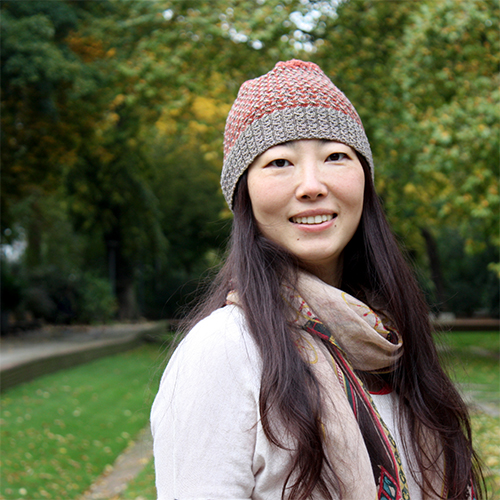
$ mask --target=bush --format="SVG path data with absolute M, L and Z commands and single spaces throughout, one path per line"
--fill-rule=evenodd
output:
M 118 308 L 117 301 L 113 294 L 109 281 L 91 274 L 92 273 L 84 273 L 78 281 L 77 297 L 77 317 L 80 322 L 89 323 L 100 323 L 109 321 L 114 318 Z
M 35 317 L 53 324 L 88 323 L 107 322 L 115 317 L 117 310 L 117 303 L 110 285 L 107 280 L 91 272 L 65 272 L 55 266 L 51 266 L 25 272 L 22 281 L 13 274 L 6 272 L 2 266 L 2 310 L 10 310 L 21 318 L 27 311 Z
M 486 245 L 483 251 L 468 255 L 464 249 L 465 245 L 463 239 L 453 230 L 443 231 L 443 235 L 438 242 L 448 300 L 446 306 L 459 317 L 470 317 L 478 314 L 493 317 L 499 317 L 500 312 L 499 281 L 498 277 L 489 267 L 489 263 L 498 262 L 499 258 L 498 248 L 491 245 Z

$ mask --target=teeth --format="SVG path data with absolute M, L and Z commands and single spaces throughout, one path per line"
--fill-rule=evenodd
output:
M 330 220 L 334 217 L 331 215 L 316 215 L 318 216 L 298 217 L 292 217 L 292 222 L 300 224 L 319 224 Z

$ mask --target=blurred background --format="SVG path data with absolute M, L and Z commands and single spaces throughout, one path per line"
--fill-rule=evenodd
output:
M 277 61 L 295 58 L 316 62 L 349 98 L 361 116 L 374 153 L 376 186 L 393 228 L 422 285 L 435 318 L 455 328 L 459 321 L 471 330 L 435 335 L 444 364 L 471 406 L 474 443 L 485 465 L 490 500 L 500 499 L 500 341 L 498 332 L 500 259 L 499 182 L 500 145 L 499 36 L 500 7 L 497 0 L 50 0 L 1 0 L 1 333 L 1 408 L 0 499 L 154 500 L 156 496 L 148 423 L 150 407 L 168 356 L 174 323 L 222 260 L 232 220 L 219 188 L 225 118 L 242 82 L 271 70 Z M 133 467 L 124 466 L 123 453 L 131 458 Z
M 1 188 L 2 330 L 21 322 L 78 323 L 145 318 L 173 318 L 206 271 L 220 263 L 232 219 L 219 189 L 224 122 L 241 82 L 269 71 L 277 61 L 296 57 L 317 63 L 354 104 L 360 114 L 374 150 L 377 188 L 393 227 L 414 265 L 435 314 L 499 317 L 499 199 L 498 186 L 499 146 L 499 6 L 495 0 L 347 1 L 281 0 L 70 1 L 16 1 L 1 2 L 2 27 L 1 134 L 2 184 Z

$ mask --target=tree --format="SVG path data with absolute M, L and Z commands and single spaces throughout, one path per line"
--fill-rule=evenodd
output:
M 423 5 L 405 33 L 403 48 L 399 53 L 393 75 L 400 90 L 403 124 L 393 137 L 398 146 L 407 151 L 414 169 L 401 190 L 406 199 L 414 200 L 422 206 L 431 227 L 453 226 L 458 228 L 465 238 L 468 249 L 483 248 L 487 241 L 499 246 L 498 223 L 499 205 L 498 180 L 500 153 L 499 135 L 500 126 L 498 66 L 500 62 L 499 32 L 496 28 L 500 19 L 500 7 L 494 2 L 479 0 L 469 0 L 459 3 L 447 0 L 442 0 Z
M 96 62 L 105 90 L 95 97 L 102 112 L 90 144 L 82 145 L 77 164 L 68 174 L 72 212 L 80 229 L 90 228 L 100 231 L 106 243 L 111 277 L 115 284 L 122 317 L 134 316 L 137 311 L 134 296 L 135 273 L 140 259 L 158 260 L 158 254 L 166 253 L 162 260 L 182 265 L 188 273 L 214 242 L 218 231 L 205 224 L 218 217 L 222 203 L 213 168 L 220 156 L 213 151 L 215 144 L 221 152 L 223 115 L 209 110 L 219 103 L 202 95 L 212 92 L 206 83 L 218 80 L 216 92 L 226 99 L 231 87 L 230 68 L 237 68 L 238 61 L 248 69 L 250 59 L 257 50 L 248 44 L 239 47 L 221 21 L 232 11 L 228 6 L 222 15 L 219 3 L 216 10 L 204 2 L 174 2 L 170 17 L 164 14 L 166 5 L 140 2 L 124 5 L 120 3 L 113 19 L 107 18 L 81 27 L 70 39 L 73 50 L 88 46 L 88 40 L 99 40 L 106 54 L 112 53 L 112 61 L 101 59 Z M 153 124 L 162 124 L 167 116 L 174 116 L 175 125 L 168 135 L 163 134 L 161 151 L 168 157 L 159 161 L 158 152 L 148 153 L 151 147 L 158 148 L 159 142 L 152 143 L 149 138 L 162 130 L 152 130 Z M 210 44 L 196 43 L 205 38 L 210 38 Z M 181 173 L 177 167 L 180 161 L 185 162 Z M 178 197 L 182 193 L 193 193 L 192 197 Z M 193 147 L 204 152 L 202 160 Z M 259 8 L 254 16 L 262 16 Z M 158 163 L 167 169 L 161 172 Z M 219 71 L 226 71 L 222 79 Z M 215 140 L 214 131 L 220 134 Z
M 82 8 L 61 2 L 22 2 L 2 1 L 2 39 L 1 56 L 2 78 L 1 84 L 2 100 L 1 158 L 2 162 L 2 205 L 1 224 L 2 232 L 13 225 L 11 204 L 31 196 L 35 202 L 32 207 L 35 216 L 31 218 L 28 231 L 30 260 L 35 265 L 40 259 L 40 226 L 38 222 L 42 217 L 37 211 L 36 200 L 41 195 L 52 192 L 57 185 L 64 165 L 72 165 L 76 159 L 75 151 L 89 129 L 88 120 L 80 118 L 81 107 L 72 104 L 85 96 L 85 89 L 93 88 L 92 71 L 64 44 L 64 39 L 71 30 L 77 27 L 80 15 L 86 14 Z
M 496 29 L 500 16 L 499 7 L 492 2 L 471 0 L 458 4 L 444 0 L 423 5 L 405 32 L 404 42 L 393 73 L 394 81 L 398 88 L 400 124 L 387 142 L 389 148 L 405 150 L 405 163 L 412 166 L 390 202 L 392 206 L 403 204 L 414 207 L 413 223 L 420 231 L 426 242 L 428 250 L 439 247 L 435 241 L 454 228 L 461 234 L 467 254 L 487 251 L 491 258 L 491 245 L 497 248 L 496 257 L 490 264 L 492 270 L 498 262 L 499 222 L 498 164 L 500 159 L 498 91 L 499 37 Z M 427 251 L 435 280 L 437 300 L 444 305 L 442 274 L 438 252 Z M 389 169 L 398 168 L 394 161 Z

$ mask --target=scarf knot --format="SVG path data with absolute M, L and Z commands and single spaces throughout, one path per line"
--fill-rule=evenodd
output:
M 298 327 L 331 343 L 340 349 L 355 369 L 365 371 L 381 373 L 393 371 L 403 353 L 403 344 L 400 334 L 392 325 L 389 319 L 377 313 L 361 301 L 307 273 L 300 272 L 295 289 L 288 285 L 283 285 L 284 300 L 288 303 L 291 316 L 290 322 Z

